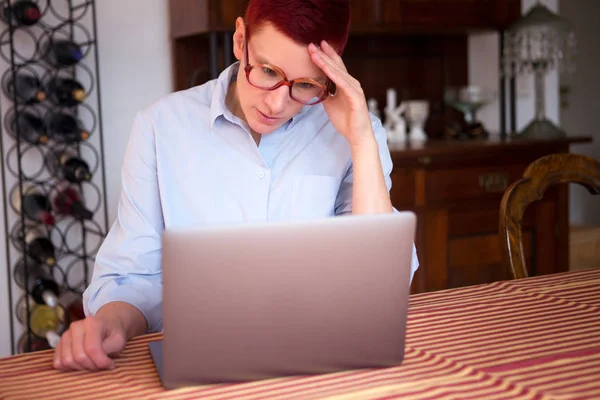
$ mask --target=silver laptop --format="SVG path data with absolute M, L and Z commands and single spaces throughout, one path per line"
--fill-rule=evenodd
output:
M 261 223 L 211 228 L 168 230 L 163 234 L 163 341 L 149 344 L 164 387 L 169 388 L 193 385 L 256 380 L 283 376 L 328 373 L 344 370 L 396 366 L 403 360 L 413 241 L 415 234 L 416 216 L 411 212 L 365 216 L 346 216 L 315 220 Z

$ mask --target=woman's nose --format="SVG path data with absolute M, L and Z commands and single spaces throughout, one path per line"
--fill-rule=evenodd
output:
M 280 114 L 286 107 L 289 101 L 291 100 L 289 92 L 289 88 L 286 86 L 282 86 L 267 93 L 265 101 L 271 112 L 276 115 Z

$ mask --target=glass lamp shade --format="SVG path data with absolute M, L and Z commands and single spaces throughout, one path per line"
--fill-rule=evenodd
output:
M 564 137 L 566 133 L 545 117 L 545 106 L 544 79 L 545 74 L 554 69 L 567 73 L 574 73 L 575 65 L 574 61 L 576 46 L 576 39 L 569 22 L 551 11 L 538 1 L 524 16 L 509 27 L 505 33 L 503 52 L 502 71 L 505 77 L 533 74 L 535 78 L 535 119 L 523 130 L 517 136 L 527 138 L 545 138 Z

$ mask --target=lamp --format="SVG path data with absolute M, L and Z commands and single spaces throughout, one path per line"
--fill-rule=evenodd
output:
M 534 73 L 535 101 L 535 118 L 520 132 L 515 136 L 526 138 L 556 138 L 565 136 L 565 132 L 546 118 L 545 109 L 544 75 L 556 67 L 562 72 L 572 73 L 575 67 L 574 60 L 576 40 L 569 22 L 551 11 L 538 0 L 534 6 L 521 18 L 511 25 L 505 33 L 502 67 L 504 75 L 508 77 L 512 77 Z

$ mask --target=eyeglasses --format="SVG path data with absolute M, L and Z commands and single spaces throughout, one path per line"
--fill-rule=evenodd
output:
M 245 39 L 245 71 L 248 82 L 253 86 L 260 89 L 272 91 L 284 85 L 288 86 L 290 97 L 296 101 L 306 105 L 315 105 L 325 100 L 328 95 L 335 92 L 335 86 L 331 80 L 327 79 L 326 85 L 309 78 L 304 78 L 288 80 L 284 72 L 278 67 L 268 64 L 249 64 L 248 45 L 247 37 Z

